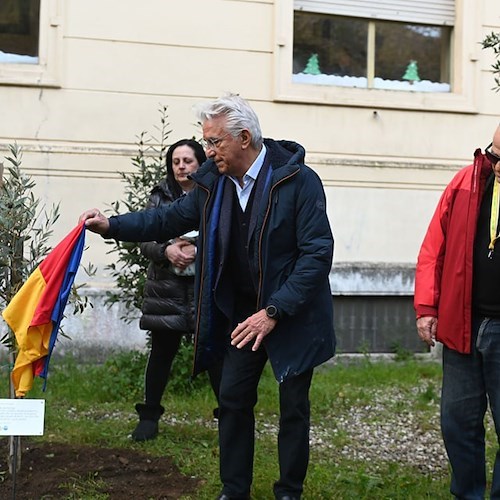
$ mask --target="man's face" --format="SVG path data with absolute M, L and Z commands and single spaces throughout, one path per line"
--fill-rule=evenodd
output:
M 242 159 L 240 154 L 242 153 L 240 136 L 234 137 L 226 130 L 226 117 L 217 117 L 212 120 L 206 121 L 203 125 L 203 138 L 208 144 L 206 147 L 206 153 L 208 158 L 212 158 L 216 164 L 219 172 L 224 175 L 231 175 L 236 176 L 240 175 L 240 168 Z
M 500 131 L 496 130 L 498 132 L 494 134 L 492 146 L 488 149 L 491 154 L 487 154 L 488 159 L 491 161 L 492 168 L 497 182 L 500 182 L 500 161 L 497 160 L 500 158 Z
M 492 168 L 495 175 L 496 181 L 500 183 L 500 161 L 495 164 L 492 163 Z

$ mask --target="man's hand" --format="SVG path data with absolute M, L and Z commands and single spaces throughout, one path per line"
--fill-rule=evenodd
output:
M 81 214 L 79 218 L 79 223 L 85 222 L 86 228 L 95 233 L 102 235 L 108 231 L 110 226 L 108 218 L 103 215 L 98 209 L 90 209 Z
M 237 326 L 231 334 L 231 344 L 240 349 L 248 343 L 254 340 L 252 351 L 257 351 L 265 336 L 271 332 L 277 323 L 277 320 L 268 317 L 264 309 L 262 309 L 251 316 Z
M 167 246 L 165 250 L 165 255 L 168 260 L 176 267 L 183 270 L 195 260 L 195 247 L 193 244 L 181 239 L 178 239 L 173 243 Z
M 418 332 L 420 339 L 426 343 L 431 347 L 435 345 L 435 341 L 438 321 L 437 317 L 429 316 L 423 316 L 417 319 L 416 324 Z

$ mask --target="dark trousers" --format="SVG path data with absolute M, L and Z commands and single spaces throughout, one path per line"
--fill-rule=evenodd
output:
M 441 424 L 444 441 L 452 469 L 451 493 L 458 499 L 479 500 L 484 498 L 486 487 L 485 436 L 484 418 L 489 403 L 498 439 L 500 439 L 500 319 L 474 317 L 472 325 L 473 329 L 472 353 L 468 354 L 461 354 L 444 346 L 443 351 L 443 379 L 441 405 Z M 500 450 L 497 449 L 493 470 L 490 499 L 500 499 Z
M 149 355 L 145 373 L 145 403 L 149 406 L 159 406 L 170 374 L 173 361 L 179 349 L 180 344 L 183 332 L 171 331 L 151 331 L 151 349 Z
M 220 390 L 219 436 L 220 454 L 220 474 L 223 485 L 222 493 L 235 498 L 248 498 L 253 477 L 254 433 L 255 428 L 254 407 L 257 402 L 257 387 L 268 356 L 262 347 L 256 352 L 251 351 L 250 344 L 241 349 L 229 346 L 224 357 Z M 309 390 L 313 373 L 312 369 L 297 376 L 292 377 L 279 385 L 280 417 L 280 426 L 278 438 L 278 450 L 280 470 L 280 477 L 273 487 L 276 498 L 287 494 L 300 499 L 309 459 L 309 437 L 310 415 Z

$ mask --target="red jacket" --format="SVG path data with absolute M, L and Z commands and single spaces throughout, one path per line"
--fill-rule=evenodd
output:
M 480 204 L 484 191 L 486 180 L 491 173 L 490 163 L 478 148 L 474 155 L 474 163 L 458 172 L 446 188 L 441 197 L 431 221 L 420 250 L 416 268 L 414 304 L 417 317 L 426 316 L 433 316 L 438 318 L 436 339 L 448 347 L 461 353 L 469 353 L 471 349 L 471 324 L 473 257 L 476 228 Z

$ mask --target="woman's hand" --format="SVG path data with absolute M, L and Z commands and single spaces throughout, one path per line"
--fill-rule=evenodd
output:
M 177 239 L 175 242 L 167 246 L 165 250 L 165 255 L 168 260 L 176 267 L 183 270 L 189 265 L 194 262 L 196 253 L 196 248 L 193 244 L 181 239 Z

